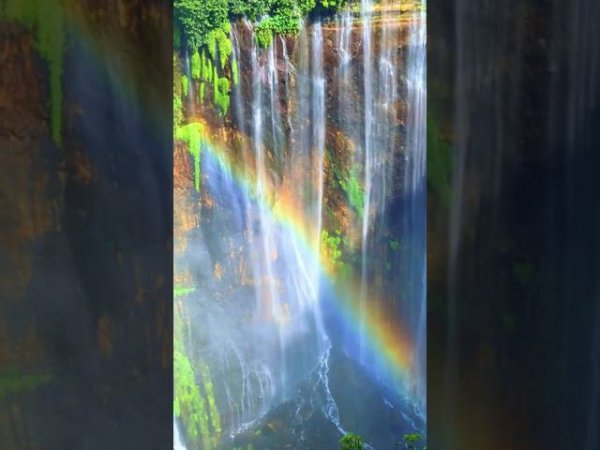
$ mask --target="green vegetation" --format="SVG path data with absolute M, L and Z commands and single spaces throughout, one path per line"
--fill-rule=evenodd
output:
M 364 439 L 360 436 L 353 433 L 348 433 L 340 439 L 339 443 L 340 445 L 339 450 L 364 450 Z
M 210 374 L 208 366 L 205 364 L 201 364 L 200 369 L 201 377 L 204 383 L 203 385 L 205 397 L 208 404 L 211 422 L 211 426 L 214 434 L 217 436 L 221 434 L 221 430 L 220 415 L 217 408 L 215 399 L 214 394 L 214 388 L 212 383 Z
M 427 128 L 427 140 L 428 144 L 427 153 L 427 181 L 429 190 L 438 198 L 443 206 L 449 206 L 451 193 L 452 159 L 452 147 L 449 141 L 443 138 L 437 125 L 433 120 L 428 119 Z
M 175 298 L 180 297 L 182 297 L 192 293 L 195 292 L 196 288 L 194 287 L 186 287 L 176 286 L 174 289 L 174 296 Z
M 396 252 L 400 249 L 401 243 L 400 241 L 396 239 L 393 239 L 388 242 L 389 246 L 392 251 Z
M 181 343 L 175 342 L 174 353 L 174 413 L 177 417 L 181 417 L 186 425 L 186 433 L 188 437 L 193 439 L 201 437 L 204 449 L 208 449 L 212 448 L 212 443 L 210 438 L 209 419 L 205 402 L 196 383 L 194 371 L 191 363 L 188 357 L 184 354 Z
M 334 165 L 334 172 L 338 179 L 339 184 L 345 193 L 351 207 L 356 211 L 360 218 L 362 218 L 364 213 L 364 189 L 359 178 L 358 172 L 358 168 L 354 166 L 350 168 L 346 174 L 342 174 Z
M 200 191 L 200 171 L 201 153 L 202 141 L 204 133 L 204 127 L 199 123 L 190 123 L 185 125 L 177 127 L 175 131 L 175 139 L 181 140 L 186 143 L 188 150 L 194 161 L 194 181 L 196 190 Z
M 265 48 L 271 45 L 274 34 L 295 34 L 299 32 L 302 17 L 319 11 L 331 12 L 341 7 L 346 0 L 175 0 L 174 5 L 175 27 L 175 45 L 177 49 L 187 48 L 191 53 L 190 65 L 192 78 L 188 82 L 199 81 L 201 85 L 198 94 L 200 102 L 204 102 L 210 91 L 214 104 L 222 115 L 227 114 L 230 106 L 230 94 L 231 84 L 235 85 L 239 84 L 239 68 L 236 61 L 230 61 L 233 50 L 230 38 L 231 22 L 244 16 L 255 23 L 255 36 L 260 47 Z M 181 94 L 188 96 L 189 83 L 187 88 L 183 84 Z M 174 107 L 180 106 L 174 103 Z
M 335 267 L 339 262 L 341 258 L 342 254 L 340 247 L 342 242 L 342 238 L 339 231 L 330 234 L 327 230 L 323 230 L 321 234 L 321 252 L 324 259 Z
M 186 353 L 184 341 L 184 323 L 180 310 L 176 308 L 175 313 L 173 374 L 174 378 L 174 415 L 181 419 L 185 427 L 185 433 L 188 439 L 194 442 L 201 443 L 200 448 L 207 450 L 212 450 L 216 448 L 220 439 L 221 429 L 220 415 L 216 404 L 211 376 L 207 365 L 202 363 L 196 368 Z
M 35 31 L 35 41 L 36 49 L 42 57 L 47 61 L 49 70 L 50 106 L 50 129 L 53 140 L 60 145 L 62 125 L 62 87 L 63 51 L 65 40 L 64 20 L 62 3 L 60 0 L 40 2 L 36 0 L 4 0 L 0 5 L 0 17 L 19 23 Z
M 189 85 L 190 81 L 186 75 L 182 75 L 181 78 L 182 93 L 184 97 L 187 97 L 189 92 Z
M 230 98 L 229 94 L 230 90 L 230 83 L 228 78 L 224 77 L 218 79 L 215 86 L 215 90 L 214 95 L 215 99 L 215 103 L 220 109 L 224 114 L 229 108 L 230 102 Z
M 226 24 L 242 17 L 247 17 L 250 21 L 255 22 L 262 38 L 258 39 L 263 47 L 270 43 L 270 37 L 273 33 L 284 34 L 295 34 L 299 31 L 301 18 L 307 15 L 321 11 L 325 13 L 336 11 L 343 6 L 346 0 L 204 0 L 175 0 L 174 7 L 176 25 L 182 29 L 186 41 L 189 48 L 194 50 L 204 45 L 209 45 L 212 39 L 217 38 L 222 33 L 228 35 L 229 31 Z
M 174 5 L 174 12 L 176 23 L 182 30 L 187 44 L 190 49 L 196 49 L 207 43 L 207 36 L 214 30 L 222 26 L 228 19 L 228 4 L 227 0 L 175 0 Z
M 233 84 L 236 85 L 239 83 L 239 70 L 238 63 L 237 61 L 233 61 L 231 66 L 232 80 Z
M 183 105 L 181 97 L 181 83 L 177 80 L 180 80 L 180 74 L 178 61 L 176 56 L 174 54 L 173 59 L 173 108 L 174 132 L 175 132 L 183 120 Z
M 22 373 L 19 368 L 13 367 L 9 367 L 0 371 L 0 400 L 1 400 L 9 396 L 16 395 L 31 391 L 44 384 L 50 381 L 51 377 L 50 375 L 26 375 Z
M 408 434 L 403 435 L 403 441 L 401 444 L 405 449 L 410 450 L 417 450 L 417 444 L 422 440 L 422 436 L 418 433 L 412 433 Z M 424 447 L 423 450 L 427 450 L 427 447 Z
M 191 73 L 192 79 L 197 80 L 199 80 L 201 76 L 201 60 L 200 55 L 198 50 L 196 49 L 193 53 L 191 57 L 190 65 L 191 67 Z
M 206 84 L 205 82 L 201 82 L 199 92 L 199 99 L 202 104 L 204 101 L 205 96 L 206 92 Z
M 207 37 L 206 46 L 212 60 L 220 62 L 220 69 L 225 71 L 226 64 L 232 54 L 233 48 L 229 36 L 231 29 L 231 25 L 229 22 L 225 22 L 221 27 L 210 32 Z
M 332 270 L 339 276 L 343 278 L 349 274 L 350 270 L 350 266 L 345 262 L 342 259 L 343 254 L 342 249 L 346 244 L 345 238 L 342 235 L 339 230 L 331 233 L 326 230 L 322 230 L 321 234 L 320 247 L 321 256 L 324 261 L 331 266 Z

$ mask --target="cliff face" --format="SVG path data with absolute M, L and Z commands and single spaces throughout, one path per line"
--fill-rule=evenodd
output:
M 389 330 L 394 347 L 408 362 L 386 374 L 375 347 L 360 364 L 368 368 L 356 378 L 368 384 L 369 408 L 360 411 L 359 401 L 338 385 L 333 388 L 344 407 L 339 416 L 378 448 L 388 448 L 413 426 L 423 432 L 423 417 L 414 412 L 424 405 L 422 328 L 424 259 L 424 200 L 423 165 L 424 113 L 417 88 L 424 85 L 424 61 L 414 57 L 423 48 L 415 32 L 425 26 L 416 4 L 405 2 L 381 2 L 372 10 L 348 9 L 331 17 L 306 19 L 297 35 L 274 35 L 266 46 L 248 21 L 232 23 L 227 41 L 178 53 L 174 63 L 175 112 L 181 106 L 181 121 L 175 123 L 175 327 L 182 373 L 194 375 L 197 387 L 191 394 L 186 381 L 176 380 L 177 426 L 186 444 L 211 449 L 241 433 L 234 445 L 278 448 L 287 445 L 309 448 L 326 442 L 335 447 L 339 438 L 332 406 L 323 418 L 321 409 L 301 405 L 325 400 L 310 395 L 322 395 L 332 402 L 326 374 L 315 381 L 313 370 L 327 370 L 328 346 L 359 359 L 356 349 L 367 339 L 359 324 L 364 318 L 371 333 Z M 397 399 L 398 409 L 386 416 L 379 383 L 384 377 L 394 393 L 405 392 L 418 406 L 412 409 Z M 351 292 L 331 307 L 317 281 L 321 274 Z M 345 300 L 358 318 L 352 323 L 341 323 L 339 309 Z M 316 393 L 296 391 L 300 383 L 317 383 Z M 313 441 L 297 441 L 320 427 Z M 289 415 L 296 407 L 304 413 L 296 420 Z M 399 411 L 416 416 L 411 426 Z M 344 371 L 345 364 L 336 359 L 336 370 Z
M 34 18 L 41 8 L 29 8 L 28 2 L 9 2 L 1 15 L 0 140 L 0 206 L 0 293 L 0 440 L 6 449 L 63 448 L 167 448 L 171 443 L 170 429 L 163 427 L 171 418 L 171 258 L 169 125 L 156 126 L 169 117 L 169 82 L 170 22 L 168 2 L 75 2 L 64 2 L 51 12 L 61 17 L 39 16 L 45 21 L 64 25 L 49 31 Z M 60 63 L 42 46 L 61 33 Z M 59 138 L 53 133 L 57 109 L 60 117 Z M 56 67 L 60 67 L 58 90 L 54 76 Z

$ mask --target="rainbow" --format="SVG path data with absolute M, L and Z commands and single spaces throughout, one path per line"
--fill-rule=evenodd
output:
M 413 367 L 414 347 L 408 335 L 393 319 L 397 314 L 382 299 L 370 296 L 368 308 L 361 308 L 360 285 L 349 276 L 341 280 L 336 273 L 333 262 L 319 250 L 318 241 L 299 205 L 295 205 L 293 200 L 286 198 L 285 192 L 280 193 L 281 198 L 274 202 L 269 202 L 267 198 L 261 198 L 257 190 L 257 179 L 255 174 L 246 169 L 254 164 L 241 164 L 231 157 L 226 143 L 221 142 L 217 133 L 211 135 L 206 131 L 210 127 L 200 118 L 195 118 L 194 121 L 184 126 L 190 126 L 202 131 L 202 150 L 215 161 L 222 172 L 236 182 L 238 187 L 266 208 L 278 225 L 297 239 L 310 253 L 335 295 L 332 302 L 337 316 L 345 327 L 358 335 L 362 330 L 368 354 L 373 355 L 388 382 L 403 395 L 409 395 L 416 381 Z M 188 149 L 194 158 L 200 158 L 199 152 Z M 263 193 L 269 189 L 261 189 Z

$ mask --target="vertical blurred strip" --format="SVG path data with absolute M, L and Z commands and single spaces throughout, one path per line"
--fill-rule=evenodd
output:
M 4 0 L 0 2 L 0 445 L 1 449 L 168 449 L 172 444 L 172 112 L 171 89 L 172 8 L 170 0 L 96 0 Z
M 600 241 L 600 132 L 600 4 L 593 0 L 527 0 L 523 1 L 431 0 L 428 4 L 428 102 L 429 244 L 428 416 L 430 448 L 447 450 L 575 448 L 589 450 L 599 449 L 600 375 L 600 266 L 598 256 Z

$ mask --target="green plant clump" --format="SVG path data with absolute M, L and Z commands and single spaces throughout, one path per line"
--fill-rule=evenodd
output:
M 418 433 L 408 433 L 410 434 L 405 434 L 403 437 L 403 447 L 408 450 L 417 450 L 417 444 L 422 440 L 422 436 Z M 423 450 L 427 450 L 427 447 L 424 447 Z
M 201 76 L 201 60 L 200 55 L 198 49 L 196 49 L 192 54 L 190 62 L 192 79 L 197 80 L 199 80 Z
M 184 353 L 181 345 L 176 342 L 174 353 L 174 413 L 176 417 L 181 417 L 186 425 L 186 433 L 189 438 L 193 439 L 201 437 L 204 449 L 208 449 L 212 448 L 212 443 L 210 438 L 209 419 L 205 402 L 196 383 L 194 371 L 191 363 L 189 359 Z
M 174 297 L 176 298 L 185 296 L 194 292 L 196 291 L 195 287 L 187 287 L 177 286 L 175 287 L 174 288 Z
M 182 75 L 181 78 L 182 93 L 184 97 L 187 97 L 189 92 L 189 85 L 190 81 L 186 75 Z
M 230 31 L 225 24 L 238 18 L 245 17 L 256 23 L 262 37 L 258 42 L 263 46 L 271 42 L 267 39 L 272 33 L 289 34 L 295 34 L 300 30 L 300 18 L 318 11 L 333 12 L 345 5 L 346 0 L 205 0 L 175 0 L 174 9 L 176 25 L 182 29 L 189 48 L 196 49 L 203 45 L 210 45 L 215 37 L 213 33 L 228 35 Z
M 19 369 L 15 367 L 11 367 L 0 371 L 0 400 L 12 395 L 17 395 L 31 391 L 44 384 L 50 381 L 51 377 L 50 375 L 23 375 Z
M 350 205 L 358 214 L 362 218 L 364 211 L 364 189 L 358 177 L 358 172 L 354 166 L 349 171 L 346 177 L 341 177 L 339 182 L 347 197 Z
M 175 139 L 181 140 L 186 143 L 188 150 L 194 161 L 194 177 L 195 187 L 198 192 L 200 189 L 200 169 L 201 151 L 204 129 L 200 123 L 191 123 L 178 127 L 175 132 Z
M 220 69 L 224 70 L 227 62 L 232 53 L 233 49 L 231 41 L 229 37 L 231 26 L 229 22 L 225 22 L 220 29 L 218 28 L 212 31 L 207 35 L 206 46 L 212 60 L 220 62 Z
M 342 260 L 343 254 L 342 248 L 346 245 L 345 239 L 342 236 L 339 230 L 331 233 L 324 229 L 321 233 L 320 248 L 321 256 L 326 263 L 330 264 L 333 271 L 342 279 L 348 276 L 350 271 L 350 266 Z
M 214 98 L 215 103 L 223 114 L 226 114 L 229 108 L 230 104 L 230 94 L 229 96 L 230 88 L 230 84 L 229 79 L 225 77 L 220 77 L 215 84 Z
M 340 439 L 339 443 L 340 445 L 339 450 L 364 450 L 364 439 L 360 436 L 353 433 L 348 433 Z

